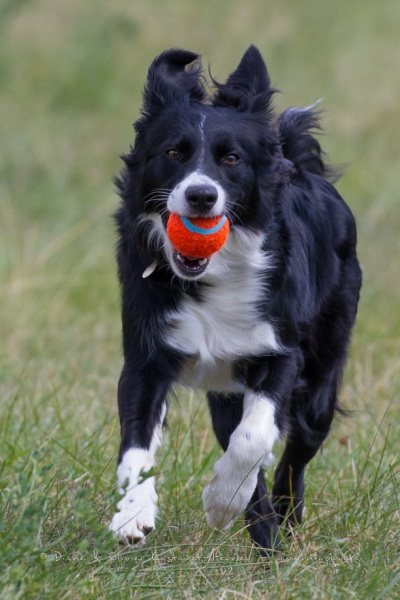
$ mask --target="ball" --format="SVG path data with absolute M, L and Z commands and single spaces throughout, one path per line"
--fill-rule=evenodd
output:
M 167 234 L 174 248 L 182 255 L 193 258 L 207 258 L 218 251 L 226 242 L 229 232 L 230 226 L 228 218 L 224 215 L 208 218 L 197 217 L 189 219 L 173 213 L 171 213 L 167 223 Z

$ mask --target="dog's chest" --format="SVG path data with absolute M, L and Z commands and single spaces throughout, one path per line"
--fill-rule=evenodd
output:
M 279 345 L 273 328 L 269 322 L 263 319 L 259 305 L 264 289 L 260 270 L 246 264 L 240 265 L 235 264 L 234 268 L 228 269 L 219 276 L 213 279 L 211 284 L 203 289 L 200 301 L 186 296 L 178 310 L 168 315 L 166 342 L 168 346 L 188 356 L 180 377 L 181 383 L 190 387 L 229 391 L 237 391 L 242 388 L 242 383 L 234 379 L 233 364 L 243 358 L 260 355 L 267 352 L 278 350 Z

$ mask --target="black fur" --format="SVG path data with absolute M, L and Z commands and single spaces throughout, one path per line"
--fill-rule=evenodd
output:
M 125 159 L 126 167 L 117 183 L 122 202 L 116 217 L 119 232 L 118 263 L 122 294 L 123 347 L 125 362 L 119 385 L 118 400 L 121 425 L 120 461 L 130 447 L 148 448 L 166 398 L 189 356 L 167 345 L 167 313 L 179 309 L 188 297 L 204 303 L 204 290 L 212 284 L 207 280 L 178 277 L 165 254 L 163 239 L 142 216 L 160 213 L 164 226 L 169 215 L 166 206 L 168 192 L 197 168 L 201 143 L 204 172 L 227 191 L 226 210 L 232 227 L 263 234 L 263 251 L 272 257 L 272 267 L 259 278 L 265 294 L 258 308 L 260 318 L 273 324 L 283 350 L 252 356 L 244 354 L 235 360 L 234 372 L 245 388 L 264 392 L 274 399 L 277 425 L 288 442 L 276 470 L 271 503 L 266 492 L 263 470 L 259 470 L 258 483 L 245 514 L 253 542 L 266 549 L 279 546 L 278 524 L 287 520 L 292 524 L 301 523 L 304 491 L 304 469 L 328 435 L 338 402 L 338 390 L 356 312 L 362 276 L 356 256 L 356 230 L 353 215 L 331 183 L 332 171 L 327 167 L 314 131 L 320 127 L 316 110 L 291 108 L 275 118 L 271 106 L 272 91 L 266 67 L 257 49 L 251 46 L 225 84 L 214 83 L 215 95 L 208 97 L 197 54 L 180 50 L 166 51 L 150 65 L 141 115 L 135 125 L 136 143 Z M 243 394 L 210 389 L 207 395 L 216 436 L 224 451 L 243 414 Z M 241 159 L 229 169 L 224 158 L 234 151 Z M 151 276 L 142 279 L 143 272 L 155 259 L 158 264 Z M 180 156 L 175 161 L 165 154 L 167 149 L 176 148 Z M 199 121 L 205 122 L 202 143 L 199 137 Z

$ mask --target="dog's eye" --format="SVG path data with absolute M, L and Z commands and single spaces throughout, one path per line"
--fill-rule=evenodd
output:
M 230 153 L 226 155 L 224 159 L 224 163 L 227 164 L 232 165 L 236 163 L 240 160 L 240 157 L 235 153 Z
M 175 148 L 170 148 L 166 150 L 166 155 L 170 158 L 175 160 L 180 158 L 181 157 L 181 153 Z

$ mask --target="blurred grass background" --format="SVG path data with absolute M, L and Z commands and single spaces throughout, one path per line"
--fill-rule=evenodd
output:
M 3 567 L 1 597 L 162 597 L 191 597 L 192 589 L 212 597 L 266 597 L 265 581 L 272 597 L 392 597 L 396 582 L 395 521 L 399 442 L 395 426 L 399 413 L 400 333 L 400 207 L 399 188 L 400 4 L 395 0 L 382 2 L 294 0 L 263 2 L 168 0 L 85 0 L 0 0 L 0 400 L 2 523 L 0 538 Z M 128 149 L 148 66 L 156 54 L 169 47 L 182 47 L 201 53 L 217 79 L 222 80 L 234 69 L 250 42 L 257 45 L 265 57 L 274 86 L 282 92 L 275 96 L 276 107 L 307 105 L 323 97 L 325 135 L 321 141 L 332 163 L 348 165 L 338 188 L 356 215 L 364 283 L 357 325 L 343 390 L 343 405 L 357 412 L 348 422 L 337 424 L 323 454 L 310 469 L 308 495 L 309 519 L 284 562 L 273 562 L 269 572 L 255 559 L 240 528 L 227 538 L 207 530 L 200 506 L 200 494 L 217 455 L 203 401 L 194 395 L 180 395 L 180 406 L 172 407 L 166 446 L 159 454 L 163 468 L 159 483 L 161 507 L 159 532 L 149 539 L 147 550 L 123 551 L 129 568 L 111 569 L 109 555 L 118 550 L 104 528 L 113 510 L 117 440 L 116 385 L 121 365 L 119 303 L 113 252 L 115 237 L 111 216 L 117 205 L 111 178 L 120 170 L 119 155 Z M 353 556 L 332 566 L 342 538 Z M 93 562 L 93 548 L 103 548 L 103 562 Z M 317 547 L 322 550 L 323 561 L 312 558 Z M 78 550 L 86 560 L 70 560 Z M 39 559 L 44 549 L 48 560 Z

